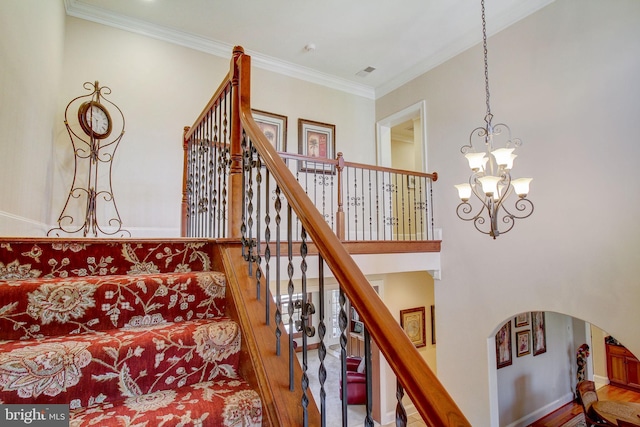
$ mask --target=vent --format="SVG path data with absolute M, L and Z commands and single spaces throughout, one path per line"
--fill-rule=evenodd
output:
M 370 66 L 369 66 L 355 74 L 360 77 L 365 77 L 367 76 L 377 68 Z

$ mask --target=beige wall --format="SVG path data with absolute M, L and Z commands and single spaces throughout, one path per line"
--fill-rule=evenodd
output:
M 21 16 L 21 20 L 10 19 L 2 29 L 2 53 L 15 68 L 2 67 L 2 107 L 14 105 L 2 113 L 1 161 L 8 164 L 3 170 L 3 202 L 0 208 L 0 230 L 5 235 L 43 235 L 56 221 L 64 205 L 72 180 L 74 164 L 71 144 L 63 123 L 65 107 L 72 98 L 89 93 L 83 87 L 83 83 L 97 81 L 113 90 L 109 98 L 123 110 L 126 122 L 125 134 L 113 161 L 113 192 L 125 228 L 131 231 L 134 237 L 159 236 L 175 236 L 179 235 L 182 170 L 181 129 L 193 122 L 229 69 L 229 60 L 125 31 L 71 17 L 65 18 L 62 2 L 48 2 L 46 7 L 37 9 L 33 1 L 1 3 L 8 12 L 2 17 Z M 253 67 L 253 107 L 288 116 L 288 150 L 297 152 L 297 119 L 301 118 L 336 124 L 336 151 L 342 151 L 350 161 L 374 163 L 375 150 L 363 148 L 374 145 L 374 101 Z M 35 31 L 23 32 L 26 21 Z M 43 118 L 33 126 L 33 115 Z M 46 48 L 40 41 L 48 40 Z M 36 221 L 35 229 L 29 221 Z
M 42 235 L 46 232 L 50 213 L 51 188 L 50 184 L 52 171 L 51 156 L 53 133 L 61 73 L 65 16 L 63 3 L 59 1 L 19 0 L 3 0 L 0 4 L 0 57 L 2 61 L 0 68 L 0 183 L 0 235 Z
M 425 307 L 425 324 L 426 346 L 418 348 L 419 352 L 433 371 L 437 374 L 436 345 L 432 344 L 430 308 L 434 303 L 434 280 L 429 274 L 423 271 L 415 271 L 411 272 L 372 276 L 384 283 L 383 301 L 393 316 L 400 322 L 400 311 L 407 309 Z M 381 420 L 381 424 L 388 424 L 394 421 L 397 401 L 396 394 L 396 377 L 384 359 L 381 364 Z M 410 400 L 406 398 L 404 403 L 409 414 L 413 410 Z
M 513 231 L 494 240 L 475 231 L 471 224 L 459 220 L 454 213 L 458 202 L 453 185 L 468 179 L 468 168 L 459 151 L 474 127 L 482 125 L 485 111 L 481 46 L 476 46 L 375 102 L 377 119 L 384 118 L 425 98 L 427 105 L 427 120 L 429 167 L 440 174 L 434 188 L 435 224 L 443 229 L 442 278 L 435 286 L 438 332 L 438 375 L 474 426 L 508 425 L 571 392 L 569 374 L 564 382 L 552 380 L 527 390 L 529 406 L 507 419 L 499 419 L 499 410 L 505 402 L 498 402 L 494 364 L 495 351 L 488 344 L 499 326 L 517 313 L 540 309 L 560 313 L 589 321 L 615 335 L 635 353 L 640 353 L 637 331 L 640 315 L 635 303 L 640 299 L 640 287 L 637 282 L 640 272 L 640 228 L 636 219 L 639 206 L 640 181 L 636 178 L 636 160 L 639 154 L 640 66 L 640 4 L 634 0 L 559 0 L 489 39 L 489 60 L 494 120 L 507 123 L 524 143 L 515 164 L 513 175 L 534 177 L 530 196 L 537 208 L 531 218 L 517 223 Z M 514 388 L 532 383 L 526 374 Z M 549 354 L 534 357 L 553 363 Z M 537 375 L 546 375 L 543 366 Z
M 86 21 L 69 18 L 65 48 L 64 102 L 82 92 L 82 82 L 98 80 L 112 89 L 111 99 L 123 109 L 127 122 L 127 129 L 114 163 L 114 191 L 125 227 L 130 227 L 134 236 L 177 236 L 179 232 L 182 173 L 182 130 L 185 125 L 191 125 L 228 71 L 230 61 L 197 51 Z M 336 124 L 337 148 L 358 157 L 361 150 L 353 150 L 353 141 L 358 138 L 373 141 L 372 125 L 369 134 L 357 132 L 373 121 L 373 101 L 254 68 L 252 78 L 254 108 L 288 116 L 288 149 L 297 152 L 297 117 Z M 57 141 L 56 156 L 58 160 L 57 201 L 64 194 L 70 173 L 62 167 L 69 155 L 67 138 L 64 134 Z M 91 62 L 81 52 L 106 52 Z

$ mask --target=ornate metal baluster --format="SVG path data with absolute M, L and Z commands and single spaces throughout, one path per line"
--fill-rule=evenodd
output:
M 275 280 L 276 284 L 276 311 L 275 316 L 276 328 L 275 332 L 276 338 L 276 353 L 279 357 L 281 354 L 281 343 L 280 341 L 282 333 L 281 327 L 282 323 L 281 304 L 281 290 L 280 286 L 281 280 L 281 268 L 280 264 L 281 256 L 281 250 L 280 246 L 281 240 L 281 217 L 280 213 L 282 208 L 281 191 L 279 185 L 276 184 L 274 210 L 275 208 L 276 238 L 276 258 L 275 262 L 276 272 L 276 276 Z
M 372 375 L 371 344 L 370 335 L 365 325 L 363 332 L 364 338 L 365 368 L 366 388 L 366 414 L 364 422 L 365 427 L 373 427 L 374 425 L 372 415 L 372 408 L 373 404 L 372 399 Z
M 291 206 L 287 203 L 287 241 L 288 263 L 287 269 L 288 275 L 288 296 L 289 332 L 289 379 L 290 391 L 294 391 L 294 374 L 293 370 L 294 346 L 293 334 L 294 328 L 293 320 L 294 308 L 293 295 L 294 289 L 293 276 L 294 272 L 293 259 L 293 249 L 292 210 Z
M 396 410 L 396 427 L 406 427 L 407 423 L 407 415 L 402 402 L 404 395 L 404 391 L 402 386 L 399 381 L 397 381 L 396 396 L 397 401 Z
M 256 268 L 256 297 L 259 301 L 261 298 L 261 287 L 262 269 L 260 268 L 261 262 L 261 204 L 262 206 L 261 194 L 262 176 L 261 159 L 259 154 L 255 148 L 252 142 L 250 143 L 253 162 L 252 165 L 252 169 L 255 173 L 256 177 L 256 230 L 255 234 L 256 244 L 255 258 Z
M 271 252 L 270 245 L 271 241 L 270 220 L 270 205 L 269 201 L 270 189 L 270 173 L 268 169 L 265 169 L 266 176 L 265 189 L 265 220 L 264 218 L 265 226 L 265 263 L 264 267 L 265 275 L 266 296 L 265 301 L 265 320 L 267 325 L 270 325 L 270 303 L 269 296 L 270 274 L 270 266 Z
M 296 308 L 300 308 L 300 321 L 296 321 L 296 330 L 302 332 L 302 377 L 301 381 L 302 391 L 301 403 L 303 410 L 303 425 L 308 426 L 309 385 L 308 368 L 308 351 L 307 338 L 315 335 L 315 328 L 309 325 L 315 310 L 312 303 L 307 300 L 307 262 L 306 260 L 308 251 L 306 230 L 302 226 L 301 233 L 301 242 L 300 251 L 302 260 L 300 265 L 302 288 L 302 299 L 296 302 Z
M 340 337 L 341 359 L 341 378 L 343 382 L 343 385 L 341 389 L 341 394 L 342 426 L 347 427 L 348 416 L 347 405 L 347 389 L 346 385 L 347 371 L 346 367 L 347 353 L 347 337 L 346 333 L 348 324 L 348 319 L 346 309 L 346 298 L 342 289 L 340 286 L 339 295 L 339 300 L 340 310 L 339 315 Z
M 318 355 L 320 363 L 318 372 L 318 376 L 320 384 L 320 401 L 321 423 L 321 427 L 326 427 L 326 392 L 324 387 L 326 380 L 327 374 L 325 366 L 326 350 L 324 339 L 326 334 L 325 313 L 325 303 L 324 268 L 324 262 L 322 256 L 318 255 L 319 297 L 319 318 L 318 333 L 320 341 L 318 348 Z

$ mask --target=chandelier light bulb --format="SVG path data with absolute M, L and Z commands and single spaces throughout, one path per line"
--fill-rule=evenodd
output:
M 510 162 L 512 163 L 511 155 L 515 148 L 501 148 L 492 151 L 491 153 L 494 157 L 498 166 L 507 166 Z
M 498 182 L 502 179 L 495 176 L 488 175 L 490 176 L 485 176 L 478 179 L 482 187 L 483 193 L 488 197 L 498 195 Z
M 532 178 L 521 178 L 511 181 L 512 186 L 513 184 L 514 190 L 519 197 L 522 198 L 526 197 L 529 192 L 529 185 L 532 180 Z
M 485 155 L 485 153 L 468 153 L 464 156 L 468 159 L 470 169 L 475 172 L 480 171 L 484 171 L 488 159 Z
M 471 192 L 472 190 L 470 184 L 466 183 L 461 184 L 455 185 L 455 187 L 458 191 L 459 198 L 463 201 L 465 202 L 469 200 L 471 196 Z

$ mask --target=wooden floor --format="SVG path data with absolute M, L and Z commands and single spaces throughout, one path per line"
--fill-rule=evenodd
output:
M 576 415 L 582 413 L 582 407 L 575 402 L 573 402 L 566 405 L 537 421 L 527 427 L 558 427 L 569 421 Z M 640 403 L 640 393 L 617 387 L 609 385 L 605 385 L 597 390 L 598 396 L 600 400 L 613 400 L 626 401 Z

